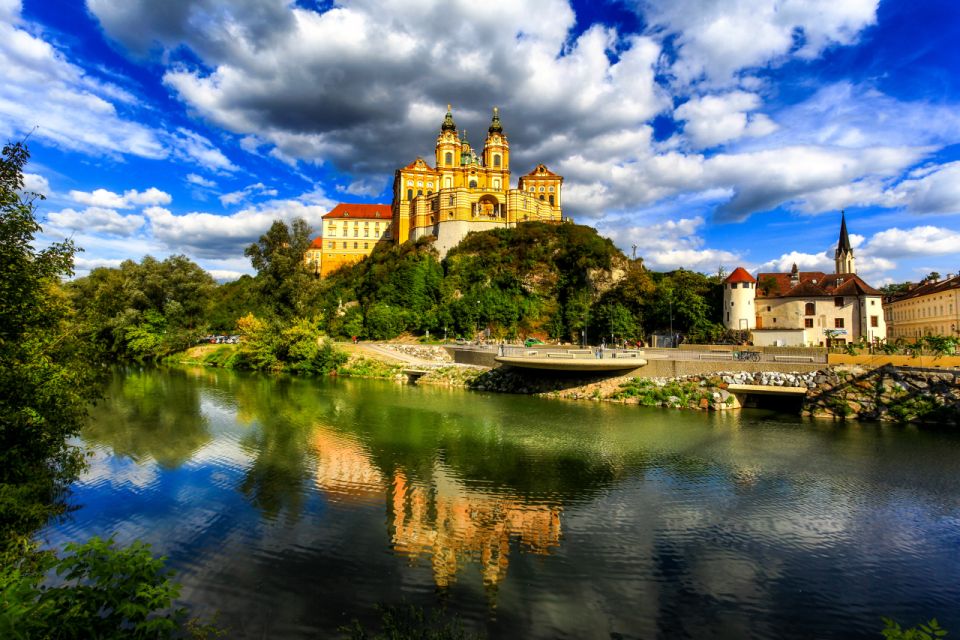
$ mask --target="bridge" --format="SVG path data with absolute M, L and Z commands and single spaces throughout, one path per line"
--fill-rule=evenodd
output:
M 575 372 L 605 372 L 626 371 L 640 368 L 647 364 L 647 360 L 641 357 L 643 352 L 635 350 L 609 349 L 552 349 L 503 346 L 498 349 L 498 355 L 494 358 L 496 362 L 515 367 L 541 370 Z

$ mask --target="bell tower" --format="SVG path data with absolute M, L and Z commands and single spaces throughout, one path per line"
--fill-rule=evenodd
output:
M 856 274 L 855 263 L 852 247 L 849 240 L 845 218 L 845 213 L 841 210 L 841 222 L 840 235 L 835 255 L 835 266 L 837 274 Z
M 451 105 L 448 104 L 446 114 L 441 126 L 441 130 L 436 143 L 436 168 L 441 171 L 454 168 L 459 166 L 460 152 L 460 142 L 458 138 L 456 126 L 452 114 Z

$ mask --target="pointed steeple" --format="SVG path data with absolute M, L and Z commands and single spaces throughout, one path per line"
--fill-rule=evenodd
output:
M 502 127 L 499 115 L 498 107 L 494 107 L 492 120 L 488 130 L 489 133 L 502 133 Z
M 840 234 L 837 247 L 835 254 L 836 272 L 838 274 L 855 273 L 855 263 L 852 246 L 850 242 L 845 219 L 845 213 L 842 209 L 841 214 L 841 223 Z
M 845 213 L 842 209 L 841 214 L 841 225 L 838 246 L 838 251 L 852 252 L 852 248 L 850 244 L 845 218 Z
M 445 117 L 441 126 L 441 131 L 456 131 L 456 127 L 455 123 L 453 119 L 451 106 L 449 103 L 447 106 L 447 111 Z

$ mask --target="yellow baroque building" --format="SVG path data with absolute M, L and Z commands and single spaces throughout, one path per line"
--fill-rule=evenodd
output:
M 483 147 L 479 156 L 468 141 L 466 132 L 458 133 L 449 104 L 435 145 L 435 166 L 431 166 L 421 157 L 395 172 L 392 204 L 340 204 L 323 217 L 322 238 L 317 242 L 320 259 L 318 265 L 315 252 L 305 256 L 309 269 L 323 277 L 345 265 L 355 263 L 370 255 L 378 242 L 402 243 L 426 237 L 435 237 L 435 246 L 442 258 L 470 232 L 511 226 L 527 221 L 558 223 L 562 221 L 562 178 L 540 163 L 530 172 L 519 177 L 517 188 L 511 189 L 510 146 L 495 107 Z M 368 223 L 390 219 L 390 226 L 378 225 L 381 235 L 373 236 L 375 228 Z M 369 227 L 371 235 L 359 235 Z
M 518 179 L 518 188 L 511 190 L 510 145 L 501 123 L 498 111 L 495 107 L 481 153 L 477 154 L 468 141 L 466 131 L 459 135 L 449 106 L 435 145 L 435 167 L 431 167 L 421 157 L 395 172 L 392 208 L 398 243 L 430 236 L 437 238 L 435 245 L 442 258 L 470 232 L 509 226 L 525 221 L 558 222 L 562 221 L 562 178 L 541 164 Z

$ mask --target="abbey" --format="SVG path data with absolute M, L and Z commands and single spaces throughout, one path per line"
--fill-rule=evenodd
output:
M 755 346 L 827 346 L 862 340 L 873 342 L 886 339 L 886 327 L 882 305 L 882 295 L 856 274 L 855 261 L 848 234 L 845 218 L 842 212 L 839 238 L 835 255 L 835 272 L 830 274 L 819 272 L 801 272 L 795 263 L 790 273 L 758 273 L 756 279 L 740 266 L 724 280 L 724 324 L 728 329 L 750 331 Z
M 389 207 L 389 225 L 380 225 L 387 217 L 388 205 L 340 204 L 323 217 L 322 242 L 316 243 L 320 254 L 311 258 L 311 267 L 322 277 L 347 264 L 355 263 L 369 255 L 377 244 L 383 242 L 400 244 L 432 235 L 441 258 L 470 232 L 512 226 L 525 221 L 562 222 L 562 178 L 540 163 L 530 172 L 519 177 L 517 188 L 511 188 L 510 147 L 496 107 L 479 155 L 469 142 L 466 131 L 458 132 L 449 104 L 435 144 L 434 167 L 420 157 L 395 172 L 392 203 Z

